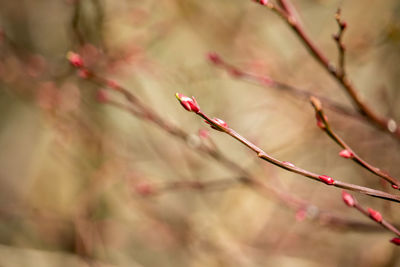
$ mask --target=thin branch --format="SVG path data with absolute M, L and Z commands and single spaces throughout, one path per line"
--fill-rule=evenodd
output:
M 344 201 L 347 206 L 352 207 L 358 210 L 358 211 L 366 216 L 372 220 L 378 223 L 388 230 L 400 237 L 400 231 L 392 224 L 384 219 L 380 213 L 370 208 L 366 209 L 360 205 L 356 199 L 351 195 L 345 191 L 342 192 L 342 197 Z
M 253 83 L 263 87 L 268 87 L 287 92 L 293 95 L 300 97 L 305 100 L 307 100 L 312 96 L 316 96 L 316 94 L 312 92 L 288 84 L 280 81 L 274 80 L 271 77 L 258 75 L 244 70 L 228 62 L 221 58 L 218 54 L 214 53 L 210 53 L 208 56 L 209 60 L 216 66 L 221 68 L 230 74 L 234 77 Z M 325 97 L 318 95 L 318 97 L 324 104 L 328 108 L 336 112 L 356 119 L 365 121 L 365 117 L 362 116 L 358 113 L 342 104 Z
M 72 53 L 68 58 L 73 66 L 75 66 L 79 71 L 83 71 L 86 75 L 80 76 L 100 85 L 108 87 L 117 92 L 121 93 L 132 106 L 128 106 L 121 104 L 111 103 L 115 106 L 126 110 L 144 121 L 157 125 L 162 130 L 183 141 L 188 146 L 189 134 L 161 117 L 151 107 L 146 105 L 130 91 L 115 82 L 101 77 L 95 73 L 89 70 L 85 67 L 80 57 L 75 57 L 71 58 Z M 191 146 L 192 151 L 204 154 L 212 158 L 217 162 L 240 176 L 239 182 L 253 189 L 264 197 L 270 198 L 276 201 L 282 205 L 293 210 L 307 210 L 311 209 L 315 211 L 316 207 L 308 202 L 299 198 L 270 186 L 257 179 L 248 171 L 236 163 L 232 161 L 219 151 L 211 148 L 202 143 L 196 147 Z M 370 230 L 372 226 L 360 222 L 343 218 L 333 214 L 331 212 L 317 209 L 317 213 L 312 218 L 329 225 L 340 226 L 344 228 L 356 230 Z M 362 224 L 363 228 L 357 228 Z M 109 100 L 104 103 L 110 103 Z
M 321 102 L 315 97 L 310 98 L 311 103 L 314 108 L 316 116 L 318 126 L 333 140 L 341 147 L 344 149 L 343 153 L 343 157 L 352 159 L 352 160 L 372 173 L 384 179 L 390 183 L 394 189 L 399 189 L 400 185 L 400 181 L 392 176 L 386 172 L 370 164 L 363 159 L 357 154 L 354 151 L 339 135 L 335 133 L 328 121 L 327 117 L 324 113 Z
M 389 200 L 395 202 L 400 203 L 400 196 L 391 194 L 381 191 L 340 181 L 325 175 L 321 175 L 305 170 L 294 165 L 294 164 L 279 160 L 269 155 L 264 151 L 253 143 L 230 128 L 228 126 L 225 122 L 217 118 L 212 119 L 200 110 L 200 108 L 195 101 L 196 109 L 191 110 L 189 109 L 186 110 L 192 111 L 197 115 L 203 118 L 213 128 L 219 131 L 226 133 L 246 146 L 256 153 L 258 157 L 270 163 L 286 170 L 323 183 L 327 185 L 346 189 L 368 195 L 374 197 Z M 189 102 L 190 98 L 177 94 L 178 100 L 182 103 L 186 101 Z
M 338 63 L 338 67 L 337 71 L 339 76 L 342 78 L 346 75 L 345 68 L 345 50 L 346 52 L 345 46 L 342 39 L 343 39 L 343 35 L 345 30 L 347 26 L 346 22 L 342 20 L 341 15 L 341 9 L 338 9 L 335 15 L 335 19 L 338 25 L 338 31 L 337 33 L 333 35 L 333 40 L 334 39 L 337 45 L 339 57 Z
M 329 60 L 325 54 L 314 42 L 306 32 L 302 25 L 297 21 L 295 17 L 280 7 L 268 2 L 265 6 L 281 17 L 291 28 L 301 41 L 309 52 L 314 58 L 342 87 L 346 91 L 353 103 L 357 108 L 361 115 L 365 116 L 373 125 L 391 134 L 399 140 L 400 140 L 400 128 L 396 122 L 392 118 L 388 118 L 378 114 L 364 101 L 355 87 L 345 75 L 342 75 L 340 71 Z M 285 0 L 289 3 L 291 1 Z

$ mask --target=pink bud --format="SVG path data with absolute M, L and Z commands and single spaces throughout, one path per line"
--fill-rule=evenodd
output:
M 219 64 L 223 62 L 222 61 L 220 57 L 217 53 L 213 52 L 211 52 L 207 54 L 208 59 L 213 63 L 215 64 Z
M 107 80 L 107 86 L 111 88 L 111 89 L 118 90 L 120 87 L 117 82 L 116 82 L 112 80 Z
M 340 150 L 339 156 L 344 157 L 342 158 L 346 158 L 348 159 L 353 158 L 354 154 L 350 151 L 346 149 L 345 149 L 341 151 Z
M 394 238 L 393 238 L 389 241 L 392 242 L 394 244 L 399 246 L 400 244 L 400 238 L 396 237 Z
M 75 67 L 80 68 L 84 66 L 83 60 L 82 59 L 80 55 L 74 52 L 71 52 L 71 51 L 67 53 L 67 58 L 71 64 Z
M 200 129 L 198 133 L 201 138 L 206 139 L 209 137 L 209 131 L 205 129 Z
M 320 175 L 318 178 L 323 182 L 327 184 L 328 185 L 333 185 L 335 183 L 334 179 L 328 176 L 324 175 Z
M 374 210 L 370 208 L 368 208 L 368 212 L 371 218 L 377 222 L 381 222 L 382 220 L 382 216 L 379 212 Z
M 267 5 L 268 1 L 269 0 L 259 0 L 259 3 L 262 5 Z
M 78 72 L 78 76 L 83 79 L 87 79 L 90 75 L 90 72 L 86 69 L 79 69 Z
M 200 108 L 196 101 L 194 97 L 190 98 L 179 93 L 176 93 L 176 97 L 180 103 L 187 111 L 191 111 L 197 113 L 200 111 Z
M 135 192 L 143 196 L 147 196 L 155 193 L 155 188 L 153 186 L 146 182 L 141 182 L 135 186 Z
M 342 198 L 346 205 L 350 207 L 354 207 L 355 203 L 355 202 L 354 198 L 350 194 L 343 190 L 342 193 Z
M 399 189 L 399 186 L 398 186 L 394 184 L 392 184 L 392 188 L 395 189 Z
M 227 128 L 228 126 L 226 122 L 218 118 L 214 118 L 213 117 L 212 122 L 219 126 L 223 128 Z M 206 123 L 210 124 L 211 128 L 213 128 L 213 129 L 221 131 L 221 130 L 210 123 L 211 122 L 205 121 Z
M 109 99 L 107 92 L 105 89 L 99 89 L 96 93 L 96 98 L 98 102 L 102 103 L 106 103 Z
M 296 215 L 295 214 L 296 221 L 300 222 L 306 219 L 307 214 L 306 210 L 302 209 L 298 209 L 300 210 L 297 210 Z

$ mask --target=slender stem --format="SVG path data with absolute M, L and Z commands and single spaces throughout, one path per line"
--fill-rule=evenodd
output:
M 191 146 L 192 151 L 204 154 L 212 158 L 217 162 L 237 174 L 241 175 L 238 181 L 260 193 L 264 197 L 271 198 L 286 207 L 296 211 L 300 209 L 305 210 L 316 210 L 315 206 L 304 200 L 297 198 L 293 194 L 282 191 L 270 186 L 256 178 L 249 172 L 238 164 L 232 161 L 217 150 L 211 149 L 203 143 L 195 147 Z M 86 71 L 88 74 L 87 78 L 94 83 L 104 86 L 109 87 L 117 92 L 121 93 L 131 105 L 126 105 L 116 102 L 108 100 L 107 102 L 116 107 L 128 111 L 138 118 L 150 123 L 157 125 L 160 129 L 181 140 L 188 146 L 189 134 L 175 125 L 159 116 L 155 110 L 145 104 L 136 96 L 132 92 L 118 84 L 102 77 L 83 67 L 79 69 Z M 333 214 L 329 211 L 316 209 L 317 211 L 313 218 L 321 221 L 325 224 L 358 231 L 363 230 L 377 230 L 371 227 L 371 225 L 341 217 Z
M 212 61 L 216 66 L 221 68 L 229 73 L 234 77 L 265 87 L 269 87 L 281 90 L 303 98 L 308 100 L 312 96 L 316 96 L 316 94 L 301 88 L 296 87 L 280 81 L 274 80 L 271 77 L 258 75 L 244 70 L 227 62 L 218 55 L 213 55 L 219 59 Z M 365 121 L 365 117 L 361 116 L 359 113 L 349 108 L 344 105 L 325 97 L 321 96 L 317 96 L 324 104 L 328 108 L 338 113 L 360 120 Z
M 355 200 L 354 208 L 372 220 L 383 226 L 385 228 L 394 233 L 398 236 L 400 236 L 400 232 L 394 225 L 387 221 L 388 220 L 383 219 L 379 222 L 371 218 L 370 213 L 364 208 Z
M 278 160 L 269 155 L 264 151 L 260 148 L 236 132 L 232 129 L 228 127 L 224 127 L 220 125 L 201 111 L 195 113 L 204 119 L 214 128 L 227 134 L 234 138 L 255 152 L 256 152 L 258 157 L 268 162 L 286 170 L 296 173 L 308 178 L 327 184 L 321 177 L 322 175 L 317 174 L 303 169 L 283 161 Z M 400 196 L 395 195 L 391 194 L 381 191 L 348 183 L 342 182 L 338 180 L 334 180 L 333 182 L 328 184 L 337 187 L 368 195 L 374 197 L 388 200 L 400 203 Z
M 386 172 L 378 168 L 367 162 L 358 155 L 354 151 L 338 134 L 336 134 L 329 123 L 327 116 L 324 113 L 321 102 L 315 97 L 310 98 L 311 103 L 314 108 L 318 122 L 321 123 L 320 128 L 333 140 L 341 147 L 346 150 L 351 154 L 350 158 L 355 162 L 369 171 L 374 174 L 384 179 L 390 183 L 395 187 L 400 188 L 400 181 L 392 176 Z
M 272 4 L 266 6 L 277 14 L 288 24 L 304 45 L 304 46 L 314 58 L 342 87 L 346 91 L 353 103 L 357 108 L 361 115 L 365 116 L 373 125 L 391 134 L 399 140 L 400 140 L 400 128 L 394 120 L 377 114 L 366 102 L 364 102 L 356 89 L 346 76 L 341 74 L 340 70 L 334 67 L 322 50 L 316 45 L 306 32 L 302 25 L 298 22 L 294 16 L 282 9 Z M 285 1 L 289 2 L 291 1 L 287 0 Z

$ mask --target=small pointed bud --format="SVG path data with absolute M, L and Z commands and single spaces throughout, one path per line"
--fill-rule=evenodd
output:
M 83 60 L 82 59 L 80 55 L 74 52 L 71 51 L 67 53 L 67 58 L 71 65 L 73 65 L 75 67 L 80 68 L 84 66 Z
M 347 23 L 344 21 L 343 20 L 340 24 L 341 29 L 343 30 L 347 27 Z
M 136 193 L 143 196 L 147 196 L 151 195 L 155 193 L 155 188 L 150 184 L 146 182 L 141 182 L 137 184 L 134 189 L 135 189 Z
M 213 52 L 211 52 L 207 54 L 208 59 L 213 63 L 215 64 L 219 64 L 223 62 L 222 61 L 220 57 L 217 53 Z
M 204 139 L 210 138 L 209 137 L 209 131 L 205 129 L 200 129 L 198 132 L 199 136 Z
M 228 126 L 226 122 L 218 118 L 214 118 L 213 117 L 212 122 L 219 126 L 223 128 L 227 128 Z M 206 123 L 210 124 L 211 128 L 213 128 L 213 129 L 221 131 L 221 130 L 210 123 L 211 122 L 205 121 Z
M 348 159 L 353 158 L 354 154 L 349 150 L 345 149 L 341 151 L 340 150 L 339 156 L 344 157 L 342 158 L 346 158 Z
M 320 175 L 318 178 L 323 182 L 328 185 L 333 185 L 335 183 L 334 179 L 328 176 L 324 175 Z
M 394 184 L 392 184 L 392 188 L 395 189 L 399 189 L 399 186 L 398 186 Z
M 355 200 L 351 194 L 350 196 L 350 194 L 343 190 L 342 193 L 342 198 L 346 205 L 350 207 L 354 207 L 355 203 Z
M 89 78 L 90 74 L 90 72 L 86 69 L 79 69 L 78 72 L 78 76 L 83 79 L 85 79 Z
M 374 210 L 370 208 L 368 208 L 368 212 L 371 218 L 377 222 L 381 222 L 382 220 L 382 216 L 379 212 Z
M 109 98 L 107 91 L 104 89 L 99 89 L 96 93 L 96 100 L 100 103 L 104 103 L 108 102 Z
M 116 82 L 113 80 L 107 80 L 107 86 L 111 88 L 111 89 L 118 90 L 120 87 L 117 82 Z
M 197 113 L 200 111 L 200 108 L 197 102 L 194 97 L 190 98 L 179 93 L 176 93 L 176 97 L 182 106 L 188 111 L 194 112 Z
M 296 211 L 295 217 L 296 221 L 300 222 L 305 220 L 307 216 L 307 211 L 304 209 L 300 209 Z
M 396 237 L 394 238 L 393 238 L 389 241 L 392 243 L 399 246 L 400 244 L 400 238 Z

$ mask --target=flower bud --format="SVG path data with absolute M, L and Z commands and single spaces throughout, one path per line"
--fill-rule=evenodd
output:
M 392 242 L 394 244 L 399 246 L 400 244 L 400 238 L 396 237 L 394 238 L 393 238 L 389 241 Z
M 67 53 L 67 56 L 66 56 L 71 65 L 73 65 L 75 67 L 80 68 L 84 66 L 83 60 L 82 59 L 80 55 L 74 52 L 71 51 Z
M 211 52 L 207 54 L 208 59 L 213 63 L 215 64 L 219 64 L 223 62 L 222 61 L 220 57 L 217 53 L 213 52 Z
M 318 178 L 323 182 L 328 185 L 333 185 L 335 183 L 334 179 L 328 176 L 324 175 L 320 175 Z
M 355 200 L 351 194 L 350 196 L 350 194 L 343 190 L 342 193 L 342 198 L 346 205 L 350 207 L 354 207 L 355 203 Z
M 197 113 L 200 111 L 200 108 L 196 101 L 194 97 L 190 98 L 179 93 L 176 93 L 176 97 L 182 106 L 188 111 L 194 112 Z
M 382 216 L 379 212 L 374 210 L 370 208 L 368 208 L 368 212 L 371 218 L 377 222 L 379 222 L 379 224 L 382 220 Z
M 348 159 L 353 158 L 354 154 L 350 151 L 346 149 L 345 149 L 341 151 L 340 150 L 339 156 L 344 157 L 342 158 L 346 158 Z

